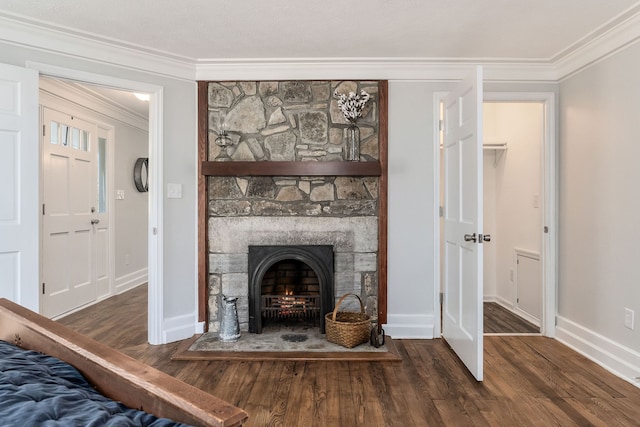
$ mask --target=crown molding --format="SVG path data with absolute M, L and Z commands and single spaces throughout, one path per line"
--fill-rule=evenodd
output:
M 284 58 L 282 59 L 247 59 L 215 61 L 196 64 L 196 79 L 201 81 L 248 80 L 284 80 L 342 79 L 346 78 L 364 80 L 403 80 L 454 81 L 464 78 L 472 66 L 483 65 L 485 72 L 485 81 L 544 81 L 555 80 L 555 71 L 553 65 L 547 63 L 466 59 L 459 60 L 420 58 L 304 58 L 298 59 Z
M 640 40 L 640 6 L 631 8 L 550 59 L 537 60 L 480 58 L 331 58 L 205 59 L 192 59 L 75 31 L 69 28 L 56 27 L 38 21 L 21 19 L 0 11 L 0 42 L 37 50 L 105 64 L 116 67 L 189 81 L 204 80 L 239 80 L 332 79 L 450 81 L 459 80 L 466 75 L 470 67 L 481 65 L 485 68 L 485 81 L 518 82 L 557 82 L 574 74 L 624 48 Z
M 98 38 L 82 33 L 67 31 L 24 20 L 19 20 L 4 14 L 0 13 L 0 41 L 13 45 L 32 49 L 101 63 L 116 67 L 191 81 L 195 79 L 194 61 L 172 57 L 164 54 L 145 51 L 139 47 L 124 44 L 111 40 Z
M 148 133 L 149 127 L 149 122 L 148 117 L 143 117 L 131 110 L 125 105 L 116 102 L 112 99 L 108 99 L 99 94 L 94 92 L 87 88 L 78 86 L 72 83 L 57 79 L 40 79 L 40 90 L 52 96 L 53 98 L 60 99 L 70 102 L 99 116 L 104 116 L 144 131 Z
M 582 44 L 570 53 L 560 57 L 556 57 L 553 61 L 556 71 L 556 80 L 560 81 L 573 75 L 633 44 L 640 40 L 640 6 L 635 9 L 635 12 L 607 30 L 596 36 L 586 44 Z

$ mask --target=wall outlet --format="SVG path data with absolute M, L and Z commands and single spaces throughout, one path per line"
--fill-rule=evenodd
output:
M 635 314 L 634 310 L 628 309 L 630 308 L 625 308 L 624 326 L 632 330 L 634 329 L 634 320 Z
M 116 200 L 124 200 L 125 198 L 125 194 L 124 190 L 116 190 Z

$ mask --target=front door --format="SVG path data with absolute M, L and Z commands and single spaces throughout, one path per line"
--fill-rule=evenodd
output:
M 93 301 L 97 298 L 97 236 L 100 224 L 98 197 L 97 148 L 97 126 L 67 114 L 44 107 L 43 112 L 43 212 L 42 264 L 43 272 L 43 284 L 42 315 L 54 317 Z
M 0 64 L 0 297 L 9 299 L 33 310 L 38 311 L 39 256 L 38 251 L 39 242 L 38 229 L 39 173 L 38 150 L 38 71 L 8 65 Z
M 482 230 L 482 187 L 483 183 L 482 156 L 482 70 L 479 66 L 475 72 L 457 86 L 444 100 L 444 140 L 443 144 L 444 216 L 443 314 L 443 337 L 479 382 L 483 380 L 483 345 Z

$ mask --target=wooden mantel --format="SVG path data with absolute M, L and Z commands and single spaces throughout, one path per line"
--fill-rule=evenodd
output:
M 374 176 L 379 177 L 378 215 L 378 328 L 387 321 L 387 277 L 388 227 L 387 219 L 388 197 L 388 81 L 378 81 L 379 145 L 379 160 L 360 162 L 343 161 L 317 162 L 310 161 L 288 162 L 258 162 L 230 161 L 222 162 L 208 161 L 208 81 L 198 81 L 198 169 L 198 302 L 198 321 L 207 322 L 208 292 L 208 204 L 207 176 L 348 176 L 359 177 Z
M 377 161 L 359 162 L 336 161 L 326 162 L 317 162 L 309 161 L 305 162 L 293 161 L 266 161 L 262 162 L 230 161 L 221 162 L 211 161 L 203 161 L 201 167 L 202 174 L 206 176 L 352 176 L 356 177 L 365 176 L 381 176 L 381 163 Z

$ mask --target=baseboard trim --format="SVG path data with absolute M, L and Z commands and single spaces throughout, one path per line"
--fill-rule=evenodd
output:
M 434 315 L 406 315 L 388 314 L 387 319 L 388 323 L 383 325 L 386 334 L 395 339 L 434 339 Z
M 195 314 L 188 314 L 186 315 L 176 316 L 171 318 L 165 319 L 163 337 L 163 343 L 169 343 L 191 338 L 196 332 L 197 324 Z
M 557 316 L 558 322 L 556 329 L 556 339 L 609 371 L 619 377 L 640 388 L 640 353 L 633 350 L 563 317 Z
M 515 307 L 507 300 L 501 297 L 496 296 L 493 302 L 497 303 L 502 307 L 519 317 L 520 317 L 538 327 L 541 328 L 541 320 L 537 319 L 525 312 Z
M 125 275 L 120 277 L 116 278 L 115 285 L 115 290 L 114 294 L 120 294 L 148 282 L 148 269 L 144 268 Z

